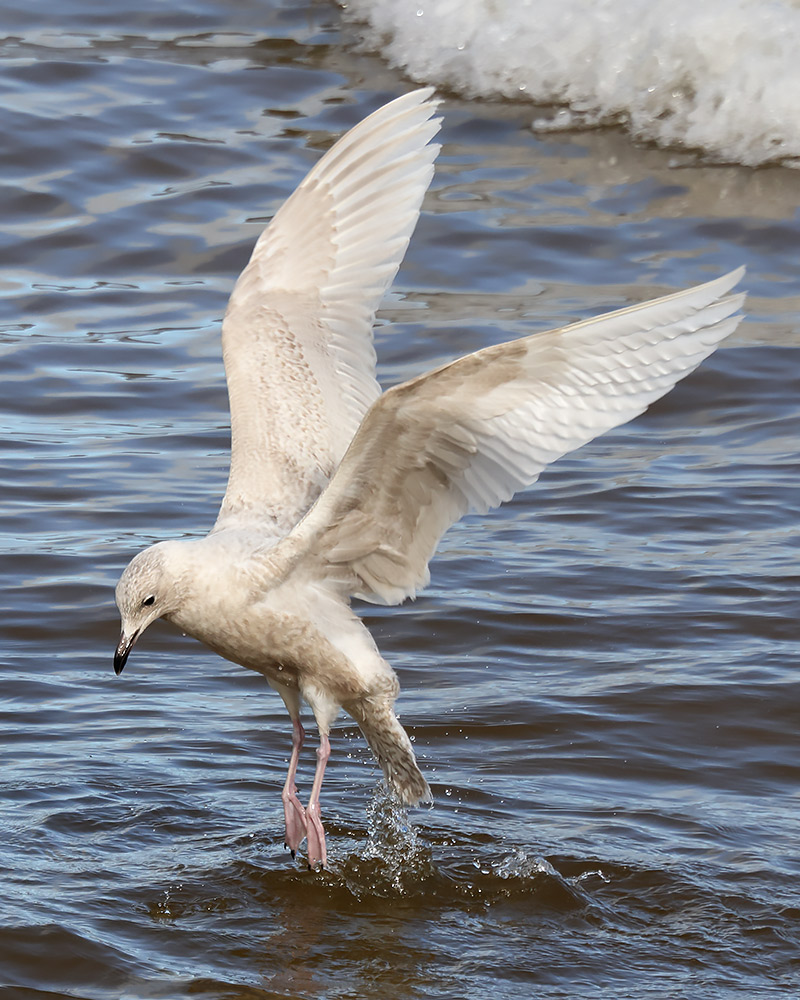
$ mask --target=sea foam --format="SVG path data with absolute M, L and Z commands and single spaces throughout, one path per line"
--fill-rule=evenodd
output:
M 536 105 L 557 105 L 561 110 L 545 115 L 539 107 L 532 122 L 536 129 L 563 129 L 621 122 L 639 139 L 702 150 L 710 159 L 756 165 L 779 160 L 800 166 L 800 8 L 789 0 L 691 0 L 593 0 L 425 0 L 347 0 L 347 14 L 364 24 L 365 41 L 419 82 L 428 82 L 473 97 L 503 96 L 527 99 Z

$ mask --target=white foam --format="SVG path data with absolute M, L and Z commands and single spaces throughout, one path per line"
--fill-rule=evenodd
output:
M 565 109 L 553 117 L 533 121 L 536 128 L 570 128 L 621 120 L 635 136 L 669 146 L 699 147 L 714 159 L 754 165 L 777 160 L 800 159 L 800 8 L 789 0 L 595 0 L 590 5 L 583 0 L 347 0 L 347 13 L 369 25 L 367 42 L 414 78 L 473 96 L 525 97 L 537 104 L 559 104 Z

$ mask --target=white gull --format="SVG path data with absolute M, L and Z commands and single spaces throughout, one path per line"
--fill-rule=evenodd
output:
M 536 480 L 547 464 L 642 412 L 697 366 L 737 326 L 743 294 L 728 295 L 744 269 L 694 288 L 572 325 L 480 350 L 380 394 L 371 333 L 375 313 L 401 262 L 433 172 L 436 100 L 428 88 L 393 100 L 348 132 L 325 154 L 263 232 L 232 294 L 221 332 L 231 411 L 232 449 L 229 481 L 216 524 L 205 538 L 159 542 L 136 556 L 123 573 L 115 592 L 123 627 L 113 664 L 119 675 L 135 642 L 154 620 L 163 617 L 222 656 L 263 674 L 284 700 L 293 724 L 292 752 L 283 793 L 286 844 L 294 854 L 306 836 L 309 867 L 327 863 L 319 800 L 329 749 L 329 728 L 342 708 L 355 719 L 383 769 L 390 790 L 408 806 L 431 798 L 411 745 L 393 710 L 399 682 L 350 604 L 351 598 L 392 605 L 414 596 L 429 580 L 428 564 L 444 531 L 467 511 L 487 512 Z M 305 735 L 300 719 L 301 701 L 311 706 L 319 732 L 316 772 L 307 808 L 298 799 L 294 776 Z

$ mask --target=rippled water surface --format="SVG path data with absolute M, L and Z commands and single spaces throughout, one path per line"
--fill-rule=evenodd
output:
M 152 627 L 119 679 L 110 667 L 118 627 L 112 588 L 125 561 L 148 541 L 207 531 L 227 478 L 228 430 L 218 331 L 227 296 L 261 226 L 337 134 L 411 84 L 374 54 L 358 51 L 358 31 L 333 4 L 198 0 L 173 7 L 151 0 L 132 6 L 71 0 L 2 8 L 0 125 L 4 158 L 0 191 L 0 475 L 2 483 L 2 729 L 5 747 L 0 780 L 0 993 L 3 997 L 406 998 L 751 998 L 795 996 L 800 972 L 797 612 L 800 241 L 797 170 L 707 166 L 680 152 L 637 147 L 614 129 L 536 137 L 527 108 L 444 95 L 443 151 L 420 225 L 377 331 L 381 379 L 388 385 L 469 350 L 701 281 L 747 263 L 748 317 L 728 344 L 645 416 L 558 463 L 535 488 L 490 517 L 466 519 L 445 537 L 428 591 L 403 609 L 360 608 L 404 686 L 399 707 L 435 793 L 435 806 L 402 817 L 381 794 L 377 770 L 354 726 L 340 719 L 323 797 L 332 869 L 313 875 L 283 850 L 280 794 L 291 732 L 282 704 L 262 680 L 164 627 Z M 313 747 L 301 761 L 301 791 L 310 788 Z

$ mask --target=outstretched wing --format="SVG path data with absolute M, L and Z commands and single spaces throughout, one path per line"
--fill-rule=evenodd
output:
M 338 140 L 309 173 L 262 234 L 233 291 L 223 323 L 223 351 L 231 409 L 232 450 L 230 476 L 215 529 L 256 522 L 262 527 L 272 524 L 278 534 L 288 531 L 316 499 L 338 465 L 367 409 L 379 395 L 371 333 L 376 310 L 403 257 L 430 180 L 439 146 L 429 143 L 439 128 L 431 88 L 412 92 L 385 105 Z
M 294 553 L 295 565 L 331 581 L 345 593 L 379 603 L 398 603 L 429 582 L 428 563 L 444 531 L 468 510 L 483 512 L 510 498 L 516 491 L 533 483 L 548 464 L 606 431 L 635 417 L 692 371 L 738 325 L 744 294 L 726 295 L 742 276 L 743 268 L 707 284 L 580 323 L 481 350 L 386 392 L 371 408 L 327 489 L 286 541 Z

